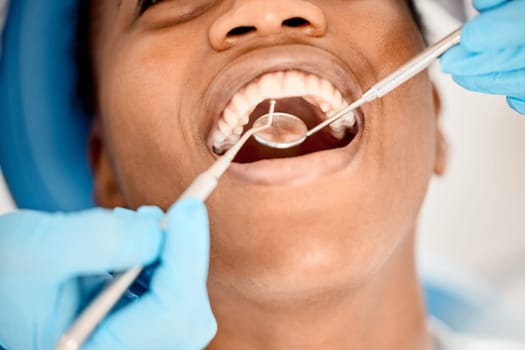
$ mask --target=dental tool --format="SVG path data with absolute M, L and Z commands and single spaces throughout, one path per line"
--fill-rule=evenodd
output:
M 254 134 L 254 138 L 261 144 L 272 148 L 281 149 L 285 149 L 297 146 L 301 144 L 309 137 L 342 118 L 348 115 L 365 104 L 372 101 L 383 97 L 417 75 L 427 68 L 438 58 L 451 48 L 459 44 L 461 40 L 461 32 L 462 28 L 459 28 L 436 43 L 428 48 L 404 65 L 370 88 L 357 100 L 321 123 L 309 130 L 303 120 L 293 115 L 285 113 L 276 113 L 273 118 L 274 121 L 270 127 Z M 268 113 L 257 119 L 253 126 L 265 125 L 268 120 L 272 118 Z
M 113 281 L 82 313 L 67 332 L 63 334 L 55 350 L 77 350 L 81 347 L 101 321 L 102 321 L 133 283 L 144 269 L 142 266 L 137 266 L 119 275 Z M 271 100 L 269 113 L 266 116 L 265 123 L 260 123 L 245 132 L 239 141 L 223 155 L 209 168 L 198 176 L 180 197 L 178 201 L 188 198 L 194 198 L 204 201 L 208 198 L 217 186 L 220 178 L 227 170 L 236 156 L 244 145 L 253 135 L 271 127 L 274 115 L 279 116 L 275 111 L 276 100 Z M 166 226 L 165 218 L 161 223 L 162 228 Z

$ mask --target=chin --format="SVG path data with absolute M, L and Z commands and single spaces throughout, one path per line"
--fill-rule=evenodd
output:
M 210 272 L 210 283 L 232 288 L 245 298 L 262 303 L 293 302 L 302 299 L 322 298 L 331 293 L 349 292 L 370 281 L 392 255 L 399 242 L 411 234 L 411 226 L 397 221 L 394 226 L 391 220 L 383 220 L 377 214 L 373 218 L 365 208 L 355 211 L 355 216 L 348 215 L 345 209 L 356 207 L 356 201 L 335 197 L 328 203 L 313 202 L 299 206 L 292 197 L 271 207 L 263 200 L 249 200 L 229 206 L 230 202 L 221 201 L 220 196 L 213 198 L 224 206 L 220 209 L 210 205 L 212 245 Z M 392 231 L 388 227 L 402 227 L 407 229 Z M 226 202 L 230 210 L 223 210 Z

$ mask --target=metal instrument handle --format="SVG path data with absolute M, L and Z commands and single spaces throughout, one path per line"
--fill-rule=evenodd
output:
M 462 26 L 421 53 L 400 68 L 377 83 L 370 90 L 370 98 L 380 98 L 386 95 L 396 88 L 409 80 L 430 66 L 433 62 L 436 59 L 443 55 L 446 51 L 460 43 L 461 39 L 461 34 Z

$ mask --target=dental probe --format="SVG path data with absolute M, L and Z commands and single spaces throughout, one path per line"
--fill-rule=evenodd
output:
M 67 332 L 63 334 L 56 347 L 56 350 L 77 350 L 81 347 L 101 321 L 102 321 L 133 283 L 143 270 L 143 266 L 137 266 L 119 275 L 82 313 Z M 261 126 L 253 127 L 244 133 L 238 142 L 222 156 L 209 168 L 198 176 L 176 202 L 188 198 L 194 198 L 204 201 L 208 198 L 217 186 L 219 180 L 229 167 L 238 153 L 251 136 L 268 128 L 272 125 L 276 101 L 271 99 L 268 122 Z M 160 225 L 165 229 L 166 223 L 164 218 Z
M 300 145 L 309 137 L 333 123 L 349 114 L 358 108 L 367 103 L 383 97 L 415 76 L 430 66 L 434 60 L 438 58 L 451 48 L 460 43 L 461 39 L 461 32 L 462 28 L 459 28 L 425 50 L 398 69 L 374 85 L 357 100 L 350 105 L 326 120 L 309 130 L 301 119 L 292 115 L 287 122 L 287 129 L 293 124 L 294 131 L 305 130 L 303 134 L 297 133 L 296 140 L 291 140 L 288 134 L 284 140 L 285 133 L 278 129 L 280 123 L 272 123 L 272 128 L 264 129 L 265 133 L 255 133 L 254 138 L 260 143 L 271 148 L 285 149 Z M 268 114 L 259 118 L 254 125 L 265 124 L 269 116 Z M 281 115 L 281 119 L 287 116 Z

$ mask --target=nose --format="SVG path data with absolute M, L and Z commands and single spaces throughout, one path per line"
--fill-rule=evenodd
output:
M 319 7 L 308 1 L 300 0 L 235 0 L 233 6 L 216 20 L 211 27 L 209 33 L 210 43 L 215 50 L 223 51 L 247 39 L 256 36 L 262 37 L 280 34 L 286 32 L 292 32 L 314 37 L 324 36 L 327 25 L 325 15 Z

